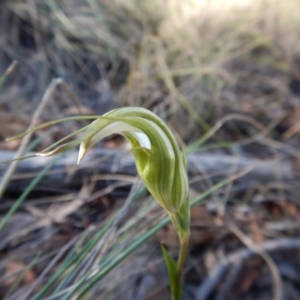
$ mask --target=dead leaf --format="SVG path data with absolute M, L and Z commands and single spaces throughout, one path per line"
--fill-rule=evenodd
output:
M 213 216 L 207 212 L 204 206 L 196 206 L 191 208 L 191 228 L 190 245 L 191 247 L 205 244 L 210 241 L 218 238 L 225 233 L 224 230 L 225 228 L 217 225 Z M 179 245 L 178 237 L 173 225 L 169 224 L 161 230 L 155 235 L 156 240 L 160 243 L 162 243 L 168 247 L 172 251 L 178 249 Z
M 0 293 L 3 297 L 4 296 L 6 292 L 7 292 L 20 276 L 22 276 L 22 279 L 20 283 L 19 287 L 23 287 L 27 285 L 31 284 L 36 280 L 36 276 L 35 272 L 31 269 L 27 269 L 25 272 L 26 266 L 22 261 L 13 260 L 9 259 L 11 260 L 6 260 L 4 266 L 5 270 L 4 271 L 3 277 L 8 277 L 2 284 L 0 289 Z
M 0 111 L 0 139 L 4 139 L 15 135 L 26 130 L 29 126 L 29 122 L 26 120 L 18 116 L 10 114 L 7 112 Z M 1 148 L 7 150 L 13 150 L 17 149 L 20 143 L 20 140 L 15 140 L 17 141 L 7 142 L 3 141 L 0 145 Z
M 296 220 L 300 220 L 300 215 L 298 206 L 294 203 L 290 201 L 286 201 L 283 206 L 284 210 L 291 216 L 295 218 Z
M 289 139 L 300 131 L 300 120 L 299 122 L 300 116 L 300 107 L 296 107 L 287 114 L 280 123 L 281 126 L 287 129 L 283 135 L 284 140 L 285 139 Z
M 237 288 L 239 292 L 240 293 L 248 291 L 249 289 L 254 283 L 262 274 L 261 275 L 261 270 L 258 268 L 252 268 L 245 270 L 244 276 L 242 276 Z
M 250 218 L 250 229 L 253 243 L 258 244 L 262 243 L 263 241 L 263 236 L 260 229 L 255 215 L 253 214 Z

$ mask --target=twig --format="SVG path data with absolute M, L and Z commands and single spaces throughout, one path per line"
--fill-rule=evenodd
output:
M 206 300 L 212 292 L 223 276 L 226 271 L 231 265 L 235 265 L 239 261 L 244 261 L 258 254 L 257 251 L 273 252 L 300 248 L 300 239 L 278 239 L 280 240 L 268 241 L 256 246 L 256 250 L 250 249 L 245 249 L 239 250 L 235 252 L 220 260 L 216 267 L 212 270 L 206 279 L 202 284 L 197 290 L 196 295 L 196 299 L 201 300 Z
M 252 240 L 243 233 L 229 217 L 227 213 L 226 220 L 226 222 L 231 231 L 250 249 L 255 252 L 260 256 L 261 256 L 268 266 L 272 274 L 274 282 L 273 284 L 273 288 L 274 300 L 281 300 L 283 299 L 283 295 L 282 280 L 278 269 L 274 261 L 268 253 L 263 249 L 256 244 L 254 244 Z
M 34 113 L 29 127 L 28 126 L 28 130 L 32 129 L 36 124 L 40 115 L 51 97 L 50 97 L 53 92 L 58 84 L 60 83 L 60 79 L 59 78 L 57 79 L 53 79 L 47 89 L 43 96 L 43 97 L 39 105 Z M 10 165 L 2 179 L 1 183 L 0 184 L 0 200 L 3 195 L 7 185 L 8 185 L 9 181 L 19 162 L 15 161 L 10 164 Z M 17 152 L 15 156 L 15 160 L 21 157 L 32 135 L 32 133 L 28 133 L 22 140 Z

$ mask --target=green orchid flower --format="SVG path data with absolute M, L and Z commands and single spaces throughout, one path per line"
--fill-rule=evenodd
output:
M 182 289 L 182 285 L 181 276 L 188 248 L 188 243 L 190 232 L 190 214 L 188 198 L 188 181 L 186 167 L 186 159 L 185 154 L 180 149 L 173 134 L 167 126 L 158 116 L 146 109 L 137 107 L 125 107 L 110 111 L 102 116 L 96 116 L 86 117 L 94 119 L 92 123 L 62 139 L 48 148 L 38 153 L 37 156 L 48 156 L 71 149 L 80 144 L 78 162 L 80 163 L 88 151 L 100 140 L 112 134 L 118 133 L 123 135 L 131 144 L 137 170 L 140 177 L 158 204 L 165 209 L 174 225 L 179 237 L 180 243 L 180 247 L 177 265 L 163 247 L 163 252 L 167 265 L 171 285 L 172 299 L 177 300 L 181 299 Z M 14 139 L 22 136 L 30 132 L 62 121 L 74 119 L 76 118 L 66 118 L 60 120 L 54 121 L 38 126 L 34 129 L 13 138 Z M 82 134 L 80 137 L 71 142 L 62 144 L 67 139 L 76 134 Z
M 100 117 L 87 126 L 81 138 L 75 141 L 62 145 L 51 151 L 38 153 L 39 156 L 48 156 L 68 149 L 80 143 L 78 162 L 81 162 L 87 152 L 100 140 L 112 134 L 118 133 L 123 135 L 130 142 L 135 160 L 138 173 L 149 191 L 155 199 L 169 214 L 173 223 L 180 232 L 188 234 L 189 228 L 188 182 L 186 167 L 186 161 L 185 154 L 181 152 L 173 134 L 163 121 L 153 113 L 146 109 L 135 107 L 125 107 L 113 110 Z

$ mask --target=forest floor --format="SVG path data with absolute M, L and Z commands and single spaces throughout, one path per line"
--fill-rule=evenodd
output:
M 0 13 L 0 162 L 41 150 L 85 125 L 87 121 L 73 121 L 57 124 L 36 132 L 27 138 L 5 143 L 5 138 L 18 134 L 33 126 L 62 117 L 85 115 L 100 115 L 114 108 L 131 105 L 148 108 L 164 119 L 187 152 L 192 216 L 190 248 L 184 275 L 184 300 L 256 299 L 300 299 L 300 181 L 300 32 L 299 5 L 297 0 L 222 1 L 178 0 L 157 1 L 111 0 L 22 1 L 16 0 L 2 2 Z M 32 158 L 13 164 L 0 164 L 0 286 L 0 297 L 4 299 L 77 299 L 81 294 L 87 299 L 154 300 L 169 299 L 168 279 L 160 247 L 161 242 L 176 256 L 178 243 L 173 227 L 167 223 L 164 213 L 146 192 L 137 176 L 127 143 L 121 136 L 112 136 L 99 143 L 81 165 L 76 164 L 76 149 L 67 154 L 51 158 Z

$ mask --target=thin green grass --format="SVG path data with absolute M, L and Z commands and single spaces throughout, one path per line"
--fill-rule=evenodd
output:
M 79 299 L 88 293 L 94 285 L 98 282 L 127 257 L 135 251 L 139 247 L 144 243 L 159 230 L 165 226 L 170 220 L 166 217 L 146 232 L 142 234 L 134 240 L 130 242 L 130 244 L 123 252 L 118 255 L 116 255 L 112 261 L 105 266 L 105 262 L 99 265 L 99 272 L 92 276 L 92 277 L 88 274 L 81 278 L 81 280 L 74 285 L 70 291 L 66 292 L 66 295 L 61 299 L 67 300 L 72 298 L 75 294 Z M 233 178 L 229 178 L 213 186 L 202 194 L 197 197 L 191 201 L 191 206 L 203 203 L 211 194 L 215 192 L 222 187 L 230 183 Z
M 61 157 L 57 157 L 42 170 L 32 181 L 26 188 L 24 191 L 5 215 L 2 219 L 0 223 L 0 231 L 2 230 L 7 223 L 11 217 L 25 200 L 32 190 L 47 173 L 60 158 Z
M 99 96 L 96 88 L 99 78 L 95 79 L 87 58 L 91 58 L 93 65 L 103 64 L 111 85 L 117 90 L 118 106 L 133 105 L 154 108 L 159 115 L 166 116 L 169 123 L 190 146 L 188 151 L 227 147 L 234 145 L 212 126 L 229 111 L 243 111 L 243 104 L 250 102 L 255 107 L 261 108 L 262 115 L 271 107 L 270 100 L 257 87 L 261 79 L 248 71 L 248 65 L 232 70 L 232 65 L 236 62 L 262 65 L 273 70 L 262 79 L 274 79 L 273 71 L 288 73 L 290 68 L 289 64 L 298 53 L 300 32 L 297 1 L 259 1 L 249 6 L 233 6 L 222 4 L 218 7 L 215 0 L 205 6 L 199 1 L 125 1 L 107 1 L 88 0 L 84 1 L 31 1 L 30 5 L 17 1 L 7 2 L 7 8 L 13 16 L 12 29 L 14 33 L 7 37 L 2 30 L 1 34 L 6 40 L 7 47 L 1 47 L 6 56 L 19 57 L 34 68 L 43 69 L 39 86 L 42 90 L 47 85 L 53 73 L 65 77 L 80 97 L 84 92 L 76 87 L 83 83 Z M 89 268 L 78 278 L 83 266 L 96 246 L 112 228 L 117 214 L 105 222 L 99 231 L 94 234 L 87 233 L 70 251 L 53 274 L 49 275 L 38 292 L 27 295 L 36 299 L 70 299 L 75 295 L 83 297 L 102 279 L 169 221 L 165 219 L 141 233 L 133 230 L 152 207 L 146 205 L 144 210 L 137 210 L 132 219 L 118 229 L 98 264 L 92 264 L 98 271 Z M 0 224 L 0 231 L 35 186 L 51 167 L 50 165 L 34 179 L 32 183 L 17 200 Z M 23 47 L 18 39 L 21 20 L 33 25 L 33 39 L 37 49 Z M 248 80 L 253 83 L 252 92 L 243 92 L 239 95 L 235 95 L 236 84 L 243 81 L 244 72 L 248 74 Z M 230 182 L 231 178 L 211 187 L 191 203 L 199 203 Z M 7 100 L 25 97 L 24 103 L 29 103 L 30 96 L 36 93 L 37 85 L 33 83 L 30 93 L 20 91 L 20 97 L 3 93 Z M 128 64 L 128 69 L 121 79 L 121 83 L 116 83 L 122 64 Z M 279 99 L 288 99 L 289 93 L 274 86 Z M 7 75 L 0 78 L 0 87 L 4 86 Z M 75 135 L 71 133 L 66 139 Z
M 62 263 L 55 273 L 47 282 L 43 289 L 30 298 L 36 300 L 45 299 L 46 294 L 48 299 L 57 299 L 57 297 L 65 300 L 70 299 L 74 296 L 79 297 L 79 299 L 88 293 L 96 283 L 98 283 L 117 266 L 159 230 L 165 226 L 170 220 L 166 217 L 164 218 L 151 228 L 140 234 L 134 239 L 127 236 L 128 240 L 126 243 L 127 245 L 121 252 L 117 245 L 114 246 L 117 251 L 113 251 L 110 255 L 103 258 L 97 268 L 99 271 L 95 272 L 93 269 L 85 274 L 71 285 L 68 285 L 68 281 L 76 269 L 85 258 L 91 250 L 99 241 L 114 222 L 115 217 L 110 219 L 106 225 L 89 241 L 79 253 L 75 250 L 79 247 L 75 245 L 73 249 Z M 207 190 L 202 194 L 195 198 L 191 202 L 191 206 L 203 203 L 207 198 L 234 179 L 234 177 L 223 181 Z M 50 296 L 48 293 L 52 290 L 51 286 L 59 283 Z M 118 238 L 118 242 L 120 242 L 121 238 Z M 84 244 L 81 241 L 79 245 Z

